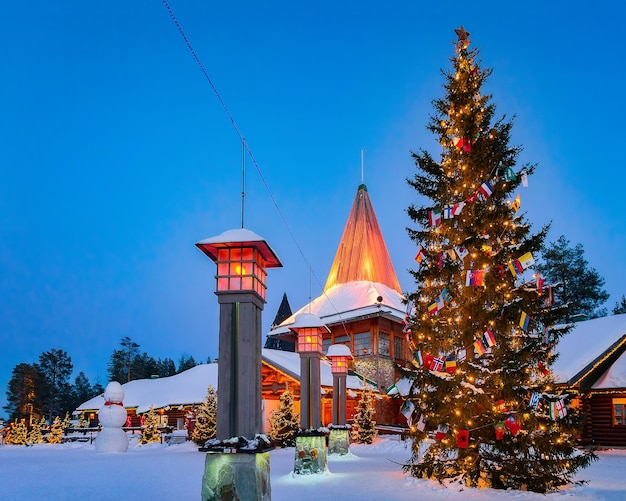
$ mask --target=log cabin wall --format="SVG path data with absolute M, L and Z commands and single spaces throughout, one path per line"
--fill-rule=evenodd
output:
M 585 445 L 601 446 L 606 447 L 611 446 L 626 447 L 626 425 L 622 424 L 615 424 L 613 417 L 613 399 L 617 398 L 626 399 L 626 390 L 607 393 L 590 393 L 583 399 L 583 410 L 586 415 L 581 441 Z

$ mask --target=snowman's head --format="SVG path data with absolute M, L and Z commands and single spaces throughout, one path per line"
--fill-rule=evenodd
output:
M 112 402 L 123 402 L 124 396 L 124 390 L 119 382 L 110 381 L 107 386 L 104 393 L 104 397 L 105 401 Z

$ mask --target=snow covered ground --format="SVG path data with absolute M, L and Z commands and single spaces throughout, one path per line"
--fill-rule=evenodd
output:
M 139 446 L 133 442 L 127 453 L 96 453 L 93 444 L 71 443 L 59 445 L 15 446 L 0 446 L 0 497 L 3 501 L 16 500 L 74 500 L 78 499 L 101 500 L 199 500 L 205 454 L 197 452 L 197 448 L 191 443 L 170 446 L 159 444 Z M 294 448 L 271 451 L 271 487 L 273 501 L 309 501 L 374 500 L 389 499 L 400 501 L 420 499 L 427 500 L 494 500 L 502 498 L 504 491 L 463 489 L 458 486 L 444 488 L 435 482 L 415 479 L 402 473 L 400 465 L 410 456 L 410 450 L 396 437 L 381 437 L 372 445 L 351 445 L 349 456 L 329 456 L 329 474 L 314 476 L 292 477 Z M 579 479 L 587 480 L 588 484 L 571 486 L 546 496 L 527 492 L 507 492 L 506 497 L 515 501 L 540 500 L 626 500 L 626 450 L 606 450 L 598 453 L 601 459 L 579 474 Z

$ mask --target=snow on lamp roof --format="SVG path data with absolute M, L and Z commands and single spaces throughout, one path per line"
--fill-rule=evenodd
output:
M 228 230 L 219 235 L 202 240 L 195 245 L 211 259 L 217 261 L 217 250 L 220 248 L 234 247 L 230 244 L 242 244 L 246 246 L 252 246 L 256 247 L 266 262 L 266 268 L 278 267 L 282 267 L 282 264 L 274 251 L 264 239 L 255 233 L 244 228 Z
M 328 357 L 348 357 L 353 358 L 349 347 L 343 344 L 332 344 L 328 349 L 326 355 Z
M 321 328 L 327 332 L 330 332 L 330 330 L 322 320 L 317 315 L 310 313 L 301 313 L 295 316 L 295 322 L 288 327 L 291 329 L 308 328 L 317 327 Z

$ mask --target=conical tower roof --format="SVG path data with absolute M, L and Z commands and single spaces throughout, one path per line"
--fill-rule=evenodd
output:
M 358 189 L 324 288 L 324 292 L 336 285 L 359 281 L 379 282 L 402 294 L 401 288 L 391 260 L 371 202 L 365 184 L 361 184 Z

